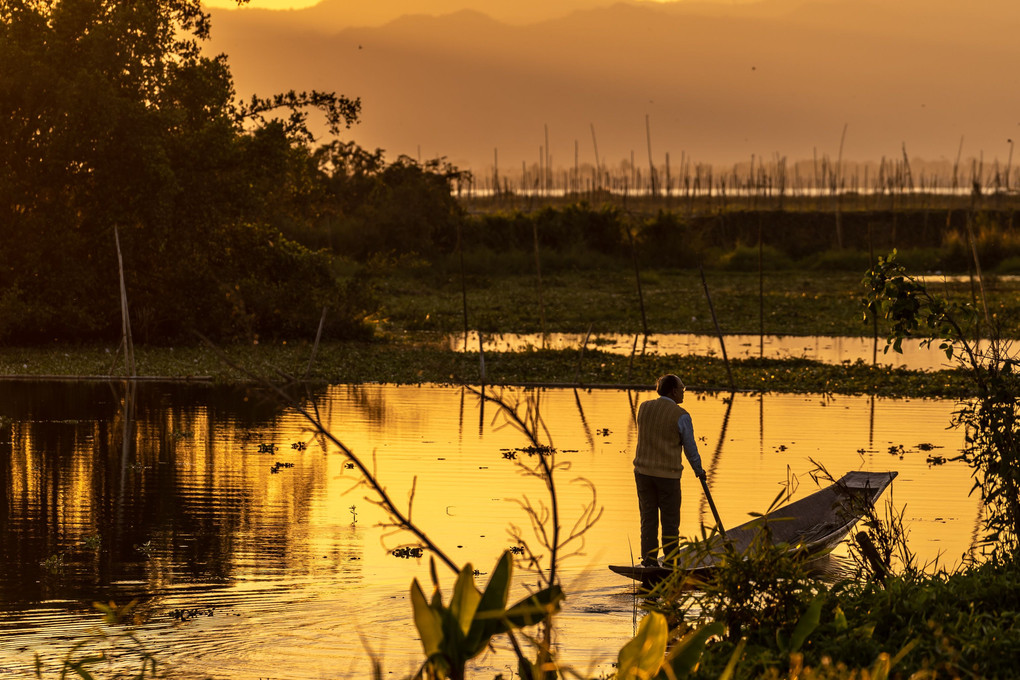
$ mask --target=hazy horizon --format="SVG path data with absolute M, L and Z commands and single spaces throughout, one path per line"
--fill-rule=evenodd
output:
M 951 163 L 958 157 L 1011 164 L 1012 140 L 1020 131 L 1020 92 L 1013 63 L 1020 8 L 1004 0 L 991 0 L 972 6 L 915 0 L 875 3 L 846 0 L 763 0 L 759 2 L 599 2 L 595 0 L 522 0 L 515 3 L 474 0 L 385 0 L 367 5 L 341 0 L 325 0 L 303 10 L 274 11 L 258 0 L 243 9 L 214 9 L 211 51 L 228 53 L 240 98 L 294 88 L 332 90 L 363 100 L 362 122 L 344 136 L 364 146 L 426 159 L 440 156 L 482 174 L 493 165 L 497 148 L 501 169 L 537 164 L 544 154 L 547 126 L 553 167 L 567 167 L 594 162 L 593 126 L 602 164 L 614 165 L 634 156 L 636 165 L 648 166 L 647 115 L 654 163 L 662 165 L 668 152 L 675 168 L 682 157 L 716 166 L 785 156 L 791 162 L 816 156 L 837 157 L 846 127 L 842 156 L 846 162 L 908 157 Z

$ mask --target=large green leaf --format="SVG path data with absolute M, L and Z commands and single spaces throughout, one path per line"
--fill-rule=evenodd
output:
M 677 678 L 687 677 L 691 673 L 700 660 L 707 641 L 714 636 L 722 636 L 725 632 L 725 626 L 722 622 L 716 621 L 688 633 L 673 646 L 667 656 L 667 660 Z
M 742 657 L 745 648 L 747 643 L 747 638 L 745 637 L 740 639 L 725 668 L 717 680 L 731 680 L 733 677 L 737 666 Z
M 411 585 L 411 599 L 415 624 L 419 632 L 426 657 L 430 658 L 440 651 L 443 639 L 441 614 L 430 606 L 416 578 Z
M 848 622 L 846 616 L 841 607 L 837 604 L 834 610 L 834 618 L 836 630 L 839 632 L 843 632 L 847 630 L 848 626 Z
M 470 647 L 482 650 L 493 636 L 507 631 L 508 627 L 505 610 L 512 572 L 512 561 L 509 551 L 505 551 L 498 561 L 495 567 L 483 594 L 467 637 L 467 643 Z
M 668 625 L 664 616 L 657 612 L 650 612 L 641 622 L 636 636 L 621 648 L 618 657 L 617 680 L 646 680 L 655 676 L 663 664 L 668 634 Z
M 534 625 L 544 620 L 547 616 L 559 612 L 560 604 L 564 597 L 563 592 L 559 585 L 554 585 L 533 594 L 523 599 L 511 607 L 506 614 L 507 619 L 513 627 L 520 627 Z
M 791 636 L 790 646 L 787 651 L 791 653 L 799 651 L 809 635 L 817 628 L 820 622 L 822 608 L 825 598 L 825 590 L 816 595 L 805 612 L 798 621 Z
M 473 568 L 471 563 L 467 563 L 459 574 L 450 604 L 450 611 L 456 620 L 463 635 L 467 635 L 482 597 L 481 592 L 474 586 Z
M 479 611 L 504 610 L 506 605 L 512 573 L 512 559 L 509 551 L 505 551 L 498 561 L 489 580 L 479 605 Z

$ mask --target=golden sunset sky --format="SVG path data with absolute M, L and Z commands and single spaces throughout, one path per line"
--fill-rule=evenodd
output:
M 267 9 L 281 10 L 292 9 L 303 9 L 317 4 L 319 0 L 257 0 L 250 5 Z M 236 2 L 232 0 L 207 0 L 202 4 L 210 8 L 230 8 L 236 6 Z
M 367 148 L 427 159 L 441 156 L 484 177 L 548 160 L 554 168 L 566 169 L 598 162 L 604 166 L 653 163 L 730 165 L 751 160 L 878 163 L 885 159 L 931 161 L 950 167 L 1004 169 L 1013 165 L 1013 139 L 1020 139 L 1019 3 L 1014 0 L 882 0 L 462 0 L 254 0 L 240 11 L 232 0 L 208 0 L 214 19 L 209 51 L 228 54 L 239 98 L 297 89 L 320 89 L 361 98 L 361 122 L 343 136 Z
M 320 0 L 252 0 L 249 4 L 250 7 L 274 10 L 303 9 L 319 4 Z M 202 4 L 209 8 L 232 8 L 237 6 L 236 0 L 205 0 Z M 428 1 L 420 3 L 423 5 L 422 12 L 428 12 Z M 732 3 L 734 0 L 708 0 L 718 2 L 727 2 Z M 649 0 L 652 1 L 666 1 L 664 0 Z M 739 0 L 745 2 L 749 0 Z

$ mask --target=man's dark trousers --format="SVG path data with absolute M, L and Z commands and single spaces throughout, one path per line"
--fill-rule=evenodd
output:
M 676 548 L 679 532 L 681 496 L 681 479 L 675 479 L 651 476 L 635 472 L 636 485 L 639 503 L 641 555 L 642 564 L 655 564 L 659 546 L 658 528 L 661 522 L 662 532 L 662 544 L 665 555 Z

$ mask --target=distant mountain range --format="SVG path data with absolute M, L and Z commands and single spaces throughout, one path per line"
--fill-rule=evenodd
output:
M 539 163 L 547 133 L 554 166 L 569 166 L 594 161 L 593 126 L 602 163 L 617 164 L 634 154 L 636 164 L 647 165 L 646 115 L 649 122 L 652 156 L 660 165 L 668 152 L 675 167 L 682 158 L 720 164 L 778 155 L 794 159 L 837 154 L 843 127 L 847 127 L 844 158 L 866 160 L 900 156 L 904 144 L 911 156 L 955 159 L 963 138 L 963 156 L 1006 162 L 1012 139 L 1020 135 L 1020 73 L 1017 68 L 1020 3 L 992 0 L 964 3 L 941 0 L 765 0 L 756 3 L 624 2 L 595 7 L 579 0 L 534 1 L 433 0 L 426 15 L 410 0 L 326 0 L 311 9 L 282 12 L 250 8 L 214 11 L 211 51 L 228 53 L 240 97 L 289 89 L 325 88 L 363 99 L 363 121 L 348 134 L 365 147 L 424 157 L 443 156 L 484 176 L 497 158 L 505 171 Z
M 557 0 L 417 0 L 324 0 L 309 8 L 285 11 L 262 9 L 256 0 L 251 4 L 232 10 L 215 10 L 216 14 L 224 13 L 239 17 L 273 22 L 280 26 L 310 29 L 321 32 L 331 32 L 354 26 L 379 26 L 405 16 L 423 15 L 438 16 L 469 10 L 485 13 L 498 20 L 513 24 L 526 24 L 558 17 L 599 4 L 610 4 L 612 0 Z

